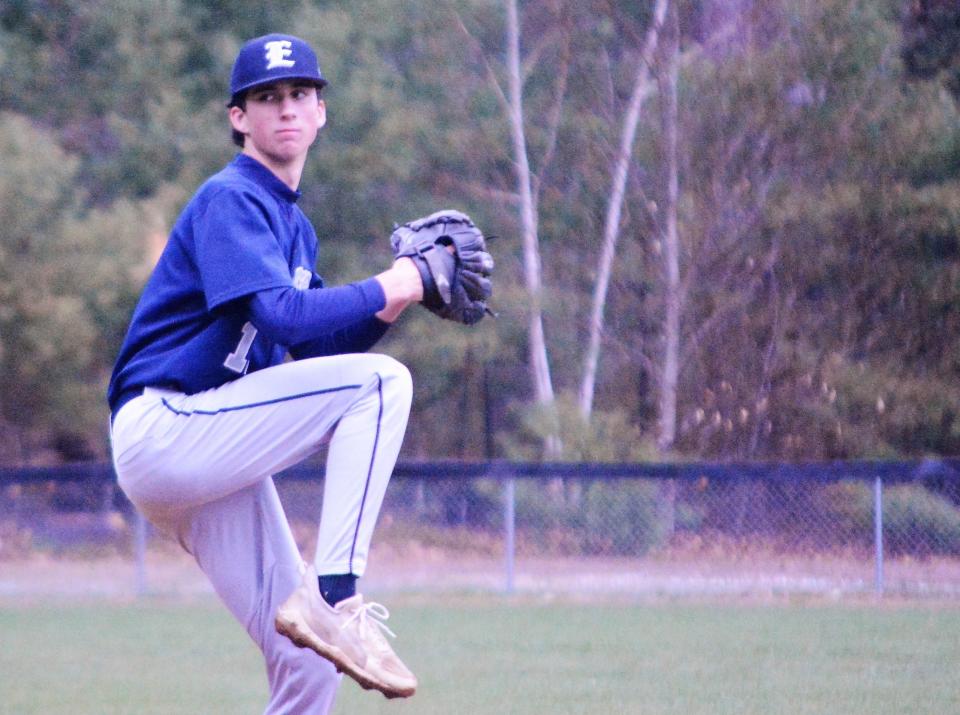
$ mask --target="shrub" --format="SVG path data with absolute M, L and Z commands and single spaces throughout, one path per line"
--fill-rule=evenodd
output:
M 566 480 L 562 493 L 540 483 L 523 483 L 516 489 L 516 515 L 518 525 L 530 539 L 545 547 L 561 547 L 564 551 L 583 554 L 642 555 L 668 538 L 673 521 L 673 500 L 662 494 L 657 483 L 631 479 L 610 481 L 588 480 Z
M 642 555 L 665 540 L 670 520 L 665 512 L 673 506 L 660 491 L 657 484 L 647 481 L 630 479 L 607 482 L 594 482 L 586 491 L 583 508 L 583 530 L 584 544 L 589 552 L 599 552 L 620 555 Z
M 884 534 L 887 547 L 894 553 L 915 551 L 943 554 L 960 554 L 960 511 L 944 498 L 929 491 L 922 486 L 900 485 L 884 490 Z
M 885 488 L 883 494 L 883 514 L 885 547 L 892 553 L 960 554 L 960 511 L 947 500 L 920 485 L 905 484 Z M 844 536 L 870 541 L 873 536 L 873 491 L 868 484 L 861 482 L 842 482 L 825 487 L 823 494 L 826 516 L 837 523 Z

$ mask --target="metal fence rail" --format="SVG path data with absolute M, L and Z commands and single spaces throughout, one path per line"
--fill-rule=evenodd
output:
M 430 461 L 398 463 L 378 526 L 374 557 L 385 552 L 380 579 L 386 587 L 417 588 L 417 578 L 451 587 L 533 591 L 586 588 L 596 593 L 660 593 L 823 592 L 960 596 L 960 459 L 931 459 L 908 461 L 847 461 L 804 463 L 683 463 L 629 464 Z M 105 544 L 132 565 L 132 590 L 139 594 L 151 591 L 149 561 L 159 542 L 115 486 L 110 464 L 84 464 L 0 470 L 0 592 L 18 592 L 14 577 L 7 583 L 5 573 L 27 573 L 37 558 L 98 558 Z M 306 552 L 322 498 L 322 464 L 303 464 L 278 475 L 277 482 L 285 505 Z M 99 548 L 76 549 L 84 542 Z

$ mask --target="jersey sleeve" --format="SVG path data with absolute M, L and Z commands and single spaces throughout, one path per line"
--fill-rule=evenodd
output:
M 291 287 L 259 291 L 251 295 L 246 302 L 246 315 L 253 324 L 273 341 L 288 346 L 331 335 L 345 327 L 374 318 L 376 313 L 385 307 L 386 302 L 383 290 L 376 278 L 370 278 L 363 281 L 339 287 L 298 290 Z
M 321 357 L 349 353 L 361 353 L 366 352 L 376 344 L 388 331 L 390 324 L 375 317 L 370 317 L 343 328 L 327 335 L 291 346 L 289 351 L 292 357 L 297 360 L 315 357 Z
M 216 190 L 209 198 L 203 210 L 197 212 L 193 227 L 197 264 L 208 310 L 212 310 L 239 297 L 261 290 L 291 285 L 290 269 L 268 217 L 269 213 L 260 198 L 252 191 L 231 187 L 223 187 Z

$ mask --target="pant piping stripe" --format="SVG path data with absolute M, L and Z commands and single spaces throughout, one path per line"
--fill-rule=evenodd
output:
M 340 391 L 361 388 L 360 384 L 354 384 L 295 394 L 254 403 L 225 407 L 214 410 L 181 410 L 172 406 L 165 397 L 161 403 L 169 410 L 179 416 L 214 416 L 219 414 L 250 409 L 313 396 Z
M 383 414 L 383 401 L 382 380 L 381 376 L 377 373 L 378 387 L 379 409 L 375 434 L 371 457 L 368 468 L 368 471 L 361 501 L 349 558 L 349 573 L 353 573 L 353 561 L 366 499 L 367 497 L 372 476 L 380 433 Z

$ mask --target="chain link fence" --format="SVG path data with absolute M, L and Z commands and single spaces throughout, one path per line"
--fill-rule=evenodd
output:
M 960 466 L 952 460 L 905 462 L 846 462 L 819 464 L 652 464 L 399 463 L 380 516 L 364 587 L 368 591 L 494 591 L 626 596 L 818 594 L 832 596 L 874 594 L 952 598 L 960 596 Z M 181 594 L 210 591 L 201 572 L 174 542 L 145 525 L 115 486 L 109 465 L 91 464 L 42 469 L 0 471 L 0 596 Z M 322 496 L 322 464 L 305 464 L 277 477 L 278 488 L 303 554 L 312 554 Z

